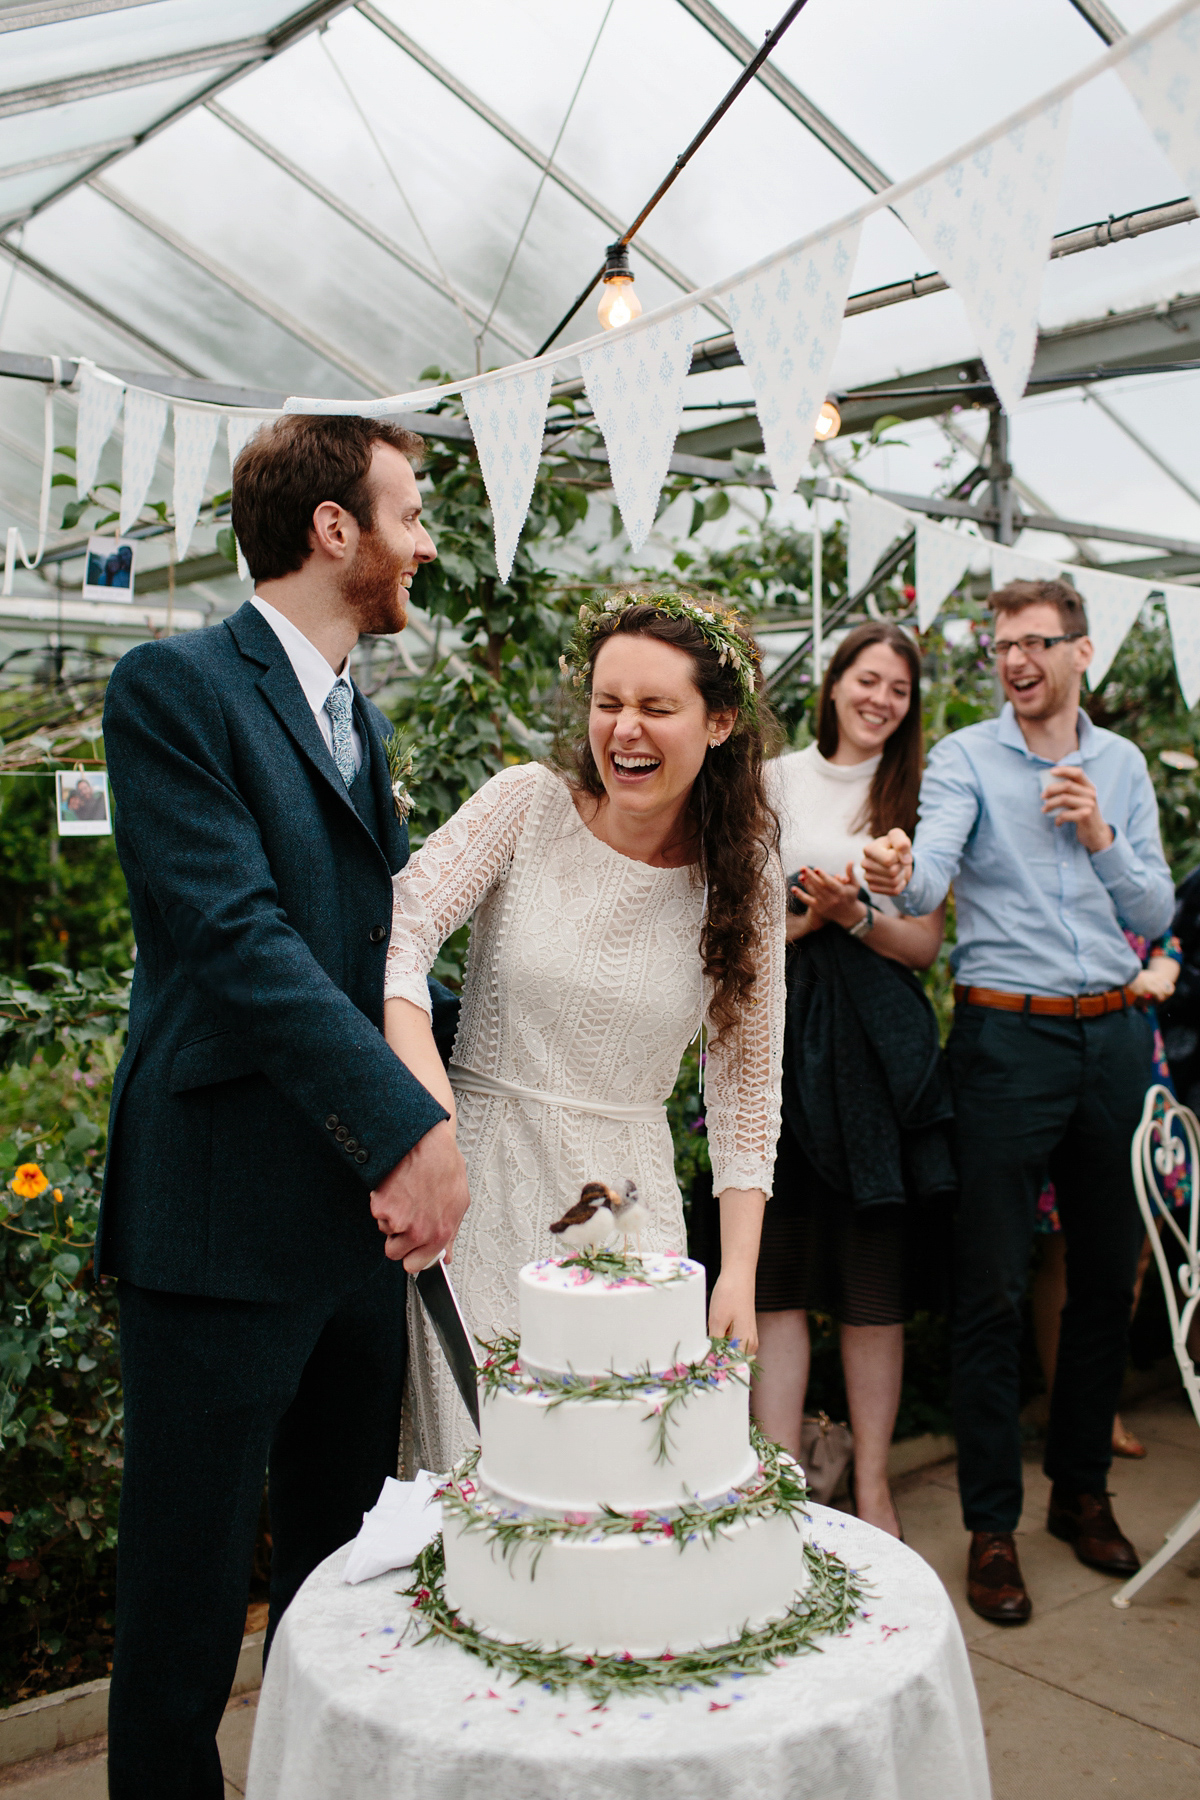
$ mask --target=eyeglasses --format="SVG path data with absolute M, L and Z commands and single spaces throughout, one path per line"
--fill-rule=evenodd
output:
M 1040 657 L 1057 645 L 1082 638 L 1085 634 L 1080 632 L 1050 637 L 1029 634 L 1017 640 L 994 641 L 986 650 L 987 657 L 994 662 L 1006 658 L 1013 650 L 1018 649 L 1024 654 L 1033 657 Z

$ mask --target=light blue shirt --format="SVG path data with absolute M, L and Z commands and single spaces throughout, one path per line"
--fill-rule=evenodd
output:
M 1115 838 L 1106 850 L 1091 854 L 1079 843 L 1074 824 L 1058 825 L 1042 811 L 1041 778 L 1055 763 L 1030 752 L 1009 703 L 998 718 L 964 728 L 937 743 L 930 755 L 921 790 L 913 877 L 897 904 L 910 916 L 933 912 L 954 884 L 958 940 L 950 959 L 957 982 L 1013 992 L 1070 996 L 1122 987 L 1135 977 L 1140 965 L 1123 934 L 1122 924 L 1152 940 L 1164 934 L 1173 916 L 1175 890 L 1162 852 L 1156 799 L 1143 755 L 1130 740 L 1095 726 L 1081 709 L 1078 715 L 1079 748 L 1060 760 L 1062 765 L 1081 765 L 1097 790 L 1100 809 Z

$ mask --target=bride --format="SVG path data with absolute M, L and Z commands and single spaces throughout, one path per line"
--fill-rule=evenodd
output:
M 684 1249 L 685 1228 L 665 1107 L 687 1045 L 707 1023 L 706 1124 L 721 1215 L 722 1269 L 711 1299 L 710 1330 L 756 1348 L 754 1269 L 779 1128 L 785 908 L 774 821 L 762 785 L 765 708 L 756 645 L 736 616 L 677 594 L 631 594 L 582 607 L 569 658 L 580 700 L 579 736 L 561 768 L 529 763 L 501 771 L 424 843 L 396 878 L 385 991 L 385 1031 L 395 1052 L 451 1113 L 472 1196 L 452 1249 L 455 1286 L 469 1326 L 482 1339 L 516 1330 L 517 1271 L 555 1247 L 548 1230 L 590 1179 L 634 1178 L 650 1220 L 642 1245 L 652 1251 Z M 446 1469 L 476 1437 L 419 1307 L 410 1304 L 413 1419 L 425 1466 Z M 461 1020 L 447 1079 L 433 1042 L 426 977 L 444 939 L 473 918 Z M 404 1240 L 389 1240 L 389 1255 L 404 1255 Z M 390 1231 L 386 1208 L 376 1205 L 381 1230 Z

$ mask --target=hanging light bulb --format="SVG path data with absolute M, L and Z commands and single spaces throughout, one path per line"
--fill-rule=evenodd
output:
M 841 425 L 841 415 L 835 404 L 827 399 L 823 404 L 818 415 L 815 428 L 815 436 L 818 442 L 828 441 L 838 435 Z
M 634 289 L 634 278 L 630 268 L 628 251 L 625 245 L 618 243 L 608 246 L 606 253 L 606 266 L 603 278 L 603 291 L 597 310 L 599 320 L 604 329 L 615 329 L 630 322 L 642 313 L 642 305 Z

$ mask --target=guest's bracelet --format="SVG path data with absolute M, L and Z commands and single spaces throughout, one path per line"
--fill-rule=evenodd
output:
M 848 934 L 853 937 L 859 939 L 865 938 L 874 928 L 877 915 L 869 900 L 864 902 L 866 907 L 865 916 L 848 929 Z

